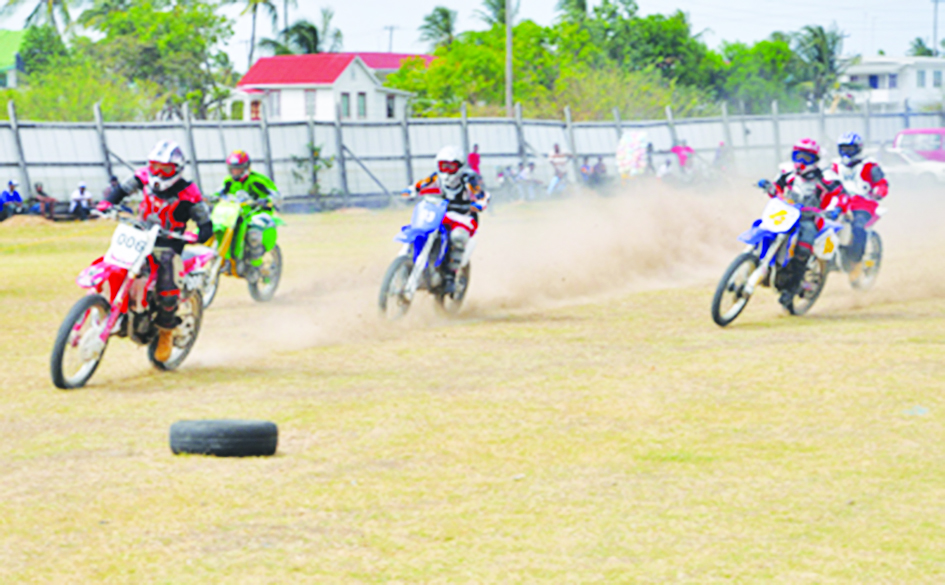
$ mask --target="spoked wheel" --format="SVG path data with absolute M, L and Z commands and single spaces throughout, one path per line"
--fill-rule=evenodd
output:
M 747 252 L 735 258 L 721 278 L 714 295 L 712 303 L 711 311 L 714 322 L 720 326 L 726 326 L 736 319 L 750 300 L 750 296 L 743 293 L 750 276 L 758 266 L 759 260 L 754 254 Z
M 456 277 L 454 292 L 450 295 L 442 294 L 438 294 L 436 298 L 438 305 L 446 312 L 451 315 L 457 314 L 461 308 L 464 299 L 468 289 L 470 276 L 471 264 L 467 264 L 459 270 Z
M 224 260 L 218 257 L 213 262 L 210 268 L 204 276 L 205 280 L 202 295 L 204 309 L 209 308 L 213 301 L 219 289 L 220 279 Z
M 794 298 L 789 309 L 791 315 L 800 316 L 806 314 L 814 304 L 819 297 L 826 283 L 828 272 L 828 267 L 826 262 L 811 256 L 808 262 L 805 272 L 800 291 Z
M 94 373 L 102 359 L 107 343 L 101 341 L 101 335 L 106 327 L 110 311 L 110 303 L 103 297 L 98 294 L 85 296 L 76 303 L 68 313 L 57 334 L 51 358 L 51 374 L 54 385 L 60 389 L 71 389 L 83 387 Z
M 879 273 L 881 266 L 883 250 L 882 240 L 877 232 L 869 231 L 862 261 L 863 262 L 861 273 L 857 279 L 851 280 L 851 284 L 855 289 L 862 290 L 868 290 L 874 285 Z
M 253 299 L 259 302 L 266 302 L 272 299 L 280 282 L 283 264 L 282 263 L 281 250 L 277 243 L 272 249 L 264 254 L 262 258 L 262 265 L 258 268 L 260 277 L 254 282 L 248 282 L 249 291 Z
M 379 295 L 379 307 L 383 316 L 390 320 L 395 320 L 404 316 L 409 309 L 411 301 L 405 294 L 406 285 L 413 267 L 412 262 L 408 256 L 398 256 L 390 265 L 383 279 Z
M 200 291 L 194 291 L 186 298 L 181 299 L 177 314 L 181 321 L 173 333 L 173 346 L 170 358 L 165 362 L 161 362 L 155 359 L 155 353 L 158 342 L 158 336 L 154 338 L 148 346 L 148 359 L 158 370 L 167 371 L 173 370 L 180 366 L 189 354 L 197 339 L 200 330 L 204 305 Z

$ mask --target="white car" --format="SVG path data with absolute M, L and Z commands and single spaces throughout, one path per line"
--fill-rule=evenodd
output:
M 911 150 L 896 148 L 886 148 L 879 151 L 874 154 L 875 159 L 879 162 L 885 174 L 892 183 L 897 183 L 931 187 L 945 183 L 945 163 L 926 159 Z

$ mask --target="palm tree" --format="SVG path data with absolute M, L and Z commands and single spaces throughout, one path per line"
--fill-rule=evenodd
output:
M 910 47 L 906 54 L 913 56 L 934 56 L 934 52 L 933 49 L 927 46 L 921 37 L 917 37 L 910 43 Z
M 843 67 L 840 62 L 844 35 L 835 25 L 828 30 L 819 25 L 809 25 L 804 27 L 794 36 L 795 50 L 805 65 L 812 98 L 818 101 L 836 87 L 838 78 L 842 72 Z
M 342 47 L 343 39 L 342 32 L 338 29 L 333 27 L 331 23 L 335 12 L 330 8 L 321 8 L 321 27 L 318 32 L 319 52 L 327 52 L 332 53 L 340 51 Z
M 245 3 L 245 7 L 241 14 L 242 15 L 249 13 L 252 15 L 252 24 L 250 46 L 248 60 L 248 67 L 252 67 L 253 61 L 254 51 L 256 43 L 256 31 L 257 13 L 261 7 L 269 14 L 274 30 L 277 26 L 278 20 L 278 12 L 273 0 L 224 0 L 224 3 L 230 4 L 239 3 Z
M 457 12 L 442 6 L 438 6 L 428 15 L 424 19 L 424 23 L 419 29 L 422 34 L 419 40 L 432 42 L 434 47 L 449 46 L 455 38 L 455 33 L 457 17 Z
M 298 7 L 297 0 L 284 0 L 283 5 L 283 14 L 285 27 L 284 30 L 289 30 L 289 6 Z
M 506 0 L 483 0 L 483 6 L 484 10 L 476 10 L 475 15 L 491 27 L 497 24 L 504 26 L 506 21 L 505 10 L 506 4 Z M 513 5 L 512 10 L 513 21 L 519 10 L 520 4 L 520 0 L 516 0 Z
M 562 19 L 570 21 L 580 22 L 587 18 L 589 8 L 588 4 L 588 0 L 558 0 L 556 7 L 562 14 Z
M 37 3 L 26 19 L 25 24 L 28 26 L 43 24 L 51 25 L 59 34 L 59 28 L 55 17 L 57 12 L 65 27 L 68 27 L 72 22 L 68 7 L 70 0 L 32 0 Z M 0 15 L 8 15 L 30 0 L 6 0 L 6 2 L 0 10 Z
M 277 39 L 264 38 L 260 41 L 259 46 L 277 55 L 306 54 L 313 54 L 321 52 L 319 31 L 315 25 L 306 20 L 299 20 L 286 29 L 281 31 Z

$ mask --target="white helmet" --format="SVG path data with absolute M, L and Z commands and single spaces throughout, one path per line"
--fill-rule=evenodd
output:
M 184 153 L 178 144 L 173 141 L 166 140 L 158 142 L 152 150 L 148 158 L 151 189 L 155 191 L 164 191 L 181 178 L 185 162 Z
M 463 156 L 461 151 L 457 148 L 453 146 L 446 146 L 439 151 L 436 157 L 437 167 L 442 181 L 447 187 L 454 188 L 458 186 L 461 179 L 459 172 L 463 165 Z

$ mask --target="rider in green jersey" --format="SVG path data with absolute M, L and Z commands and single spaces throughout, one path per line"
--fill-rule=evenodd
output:
M 277 209 L 281 201 L 281 196 L 274 182 L 266 176 L 250 169 L 250 157 L 245 151 L 239 150 L 232 153 L 225 159 L 230 176 L 224 180 L 223 186 L 219 192 L 218 196 L 233 195 L 244 192 L 260 205 L 261 210 L 270 214 Z M 236 257 L 243 255 L 248 265 L 255 265 L 264 252 L 262 230 L 253 225 L 246 227 L 238 223 L 236 227 L 236 233 L 241 236 L 244 231 L 246 236 L 236 241 L 234 245 L 238 248 L 245 246 L 245 251 L 237 249 Z

